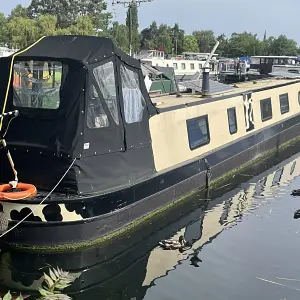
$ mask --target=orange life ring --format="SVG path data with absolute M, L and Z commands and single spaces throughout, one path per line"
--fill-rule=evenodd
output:
M 17 189 L 21 191 L 16 192 L 12 191 L 12 187 L 10 184 L 6 184 L 0 185 L 0 200 L 20 200 L 27 199 L 33 197 L 37 194 L 37 190 L 35 186 L 31 184 L 19 183 L 18 182 Z

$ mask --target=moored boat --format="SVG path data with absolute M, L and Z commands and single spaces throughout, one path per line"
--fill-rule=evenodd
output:
M 248 83 L 206 91 L 202 96 L 198 94 L 167 95 L 151 99 L 146 89 L 140 63 L 116 48 L 110 40 L 105 38 L 80 36 L 58 36 L 44 38 L 27 49 L 22 50 L 14 57 L 1 58 L 0 99 L 5 99 L 6 87 L 10 77 L 10 68 L 13 60 L 13 73 L 5 111 L 18 111 L 19 115 L 12 120 L 8 116 L 4 120 L 5 138 L 20 180 L 33 185 L 37 188 L 37 195 L 28 199 L 0 199 L 2 210 L 11 227 L 22 221 L 17 228 L 4 235 L 1 242 L 12 247 L 23 247 L 37 249 L 59 249 L 89 246 L 146 220 L 156 213 L 183 199 L 192 192 L 201 188 L 208 188 L 223 177 L 240 171 L 242 167 L 282 149 L 298 139 L 300 128 L 299 98 L 300 79 L 272 79 Z M 14 176 L 5 151 L 0 151 L 0 182 L 8 184 Z

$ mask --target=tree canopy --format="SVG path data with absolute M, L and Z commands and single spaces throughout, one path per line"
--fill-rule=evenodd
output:
M 106 0 L 32 0 L 28 8 L 18 4 L 7 17 L 0 12 L 0 45 L 5 45 L 16 48 L 22 48 L 36 40 L 43 35 L 66 35 L 70 34 L 83 35 L 94 35 L 110 37 L 122 51 L 129 52 L 130 37 L 132 37 L 132 47 L 134 52 L 138 52 L 142 49 L 162 49 L 167 54 L 179 55 L 183 52 L 210 52 L 217 41 L 221 42 L 216 52 L 221 56 L 228 57 L 234 57 L 258 55 L 296 55 L 300 53 L 297 42 L 283 35 L 277 37 L 267 36 L 266 30 L 262 40 L 255 33 L 247 32 L 235 32 L 228 36 L 222 34 L 218 36 L 211 30 L 196 30 L 190 35 L 186 35 L 184 30 L 176 23 L 172 26 L 165 24 L 157 24 L 154 20 L 150 25 L 139 32 L 138 7 L 134 5 L 128 10 L 125 24 L 112 21 L 112 14 L 107 11 Z

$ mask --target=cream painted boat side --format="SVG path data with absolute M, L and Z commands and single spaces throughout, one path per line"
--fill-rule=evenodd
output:
M 210 153 L 218 148 L 242 138 L 244 138 L 271 125 L 289 118 L 300 113 L 300 107 L 298 101 L 298 94 L 300 90 L 300 83 L 296 83 L 281 87 L 275 86 L 268 90 L 255 92 L 252 93 L 253 106 L 255 129 L 249 132 L 246 131 L 243 98 L 242 94 L 225 99 L 208 103 L 163 112 L 155 116 L 150 119 L 150 129 L 156 170 L 161 171 L 194 159 L 206 153 Z M 186 121 L 203 115 L 208 115 L 210 138 L 210 143 L 194 150 L 190 150 Z M 267 98 L 272 98 L 272 110 L 273 118 L 264 122 L 261 119 L 260 100 Z M 232 135 L 229 131 L 227 109 L 236 107 L 237 125 L 238 129 L 237 133 Z M 280 109 L 279 95 L 287 93 L 289 96 L 289 101 L 290 111 L 282 115 Z M 183 101 L 189 100 L 185 97 Z M 174 95 L 174 102 L 176 100 Z

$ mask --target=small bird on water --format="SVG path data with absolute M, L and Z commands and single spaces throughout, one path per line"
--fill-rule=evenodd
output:
M 300 210 L 297 210 L 294 214 L 294 219 L 299 219 L 300 217 Z
M 293 196 L 300 196 L 300 189 L 296 189 L 298 190 L 293 190 L 291 194 Z
M 179 240 L 170 239 L 168 240 L 164 240 L 158 243 L 164 250 L 173 250 L 177 249 L 182 250 L 186 250 L 186 249 L 191 247 L 192 246 L 190 243 L 185 240 L 184 236 L 181 235 L 179 238 Z

